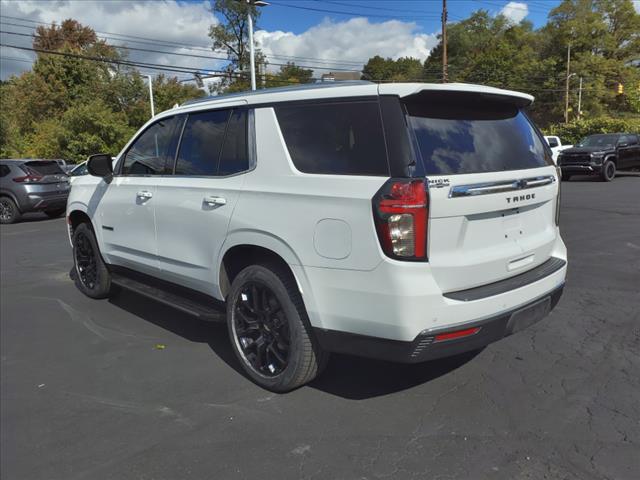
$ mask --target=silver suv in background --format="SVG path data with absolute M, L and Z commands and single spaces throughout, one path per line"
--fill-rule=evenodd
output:
M 7 224 L 17 222 L 25 212 L 43 212 L 51 218 L 60 217 L 65 211 L 70 188 L 69 177 L 55 160 L 34 160 L 30 159 L 10 160 L 0 160 L 0 223 Z

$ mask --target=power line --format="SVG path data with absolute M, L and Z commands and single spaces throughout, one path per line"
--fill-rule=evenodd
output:
M 407 15 L 392 15 L 372 14 L 360 12 L 352 12 L 324 9 L 305 6 L 289 4 L 278 3 L 271 1 L 270 4 L 274 6 L 284 7 L 326 13 L 330 13 L 348 16 L 365 17 L 384 18 L 388 19 L 403 18 L 420 19 L 418 18 L 427 19 L 431 19 L 438 18 L 431 15 L 423 15 L 419 16 Z
M 209 52 L 213 51 L 210 47 L 185 43 L 174 42 L 147 37 L 130 35 L 118 33 L 93 30 L 102 37 L 117 41 L 125 41 L 133 43 L 137 43 L 155 45 L 159 43 L 176 48 L 196 51 Z M 264 55 L 268 58 L 299 59 L 316 61 L 320 63 L 352 65 L 360 65 L 367 62 L 332 59 L 312 57 L 306 57 L 274 54 Z M 2 17 L 20 21 L 49 26 L 55 26 L 55 22 L 50 23 L 5 15 L 0 15 Z M 36 27 L 29 25 L 23 25 L 6 22 L 0 22 L 2 24 L 32 29 Z M 103 35 L 108 35 L 125 38 L 106 37 Z M 224 50 L 217 50 L 221 52 Z

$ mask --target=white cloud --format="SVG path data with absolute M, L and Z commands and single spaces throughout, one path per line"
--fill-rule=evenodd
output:
M 175 0 L 134 0 L 130 1 L 64 0 L 51 1 L 35 0 L 0 0 L 2 15 L 49 23 L 73 18 L 95 30 L 110 43 L 143 49 L 208 56 L 226 57 L 223 53 L 215 53 L 210 50 L 211 40 L 208 36 L 209 27 L 218 21 L 210 10 L 210 2 L 206 0 L 187 2 Z M 269 59 L 273 70 L 280 68 L 277 64 L 290 60 L 299 65 L 313 66 L 315 77 L 332 69 L 359 70 L 372 55 L 395 58 L 410 56 L 424 60 L 437 42 L 436 35 L 420 33 L 415 23 L 392 20 L 381 23 L 372 23 L 366 18 L 356 18 L 346 21 L 333 21 L 326 19 L 317 25 L 299 34 L 285 31 L 256 31 L 255 39 L 267 56 L 278 55 Z M 136 51 L 130 50 L 129 57 L 132 61 L 189 67 L 194 70 L 221 69 L 226 61 Z M 2 47 L 1 78 L 28 70 L 35 55 L 31 52 Z M 119 41 L 106 32 L 116 33 L 179 43 L 175 46 L 160 42 L 136 43 L 132 39 Z M 31 47 L 32 38 L 1 34 L 2 43 Z M 33 29 L 10 26 L 2 30 L 33 34 Z M 201 51 L 189 50 L 178 45 L 203 47 Z M 4 18 L 9 23 L 30 23 Z M 143 69 L 143 73 L 157 74 L 161 72 Z M 186 79 L 190 74 L 177 74 Z
M 503 7 L 500 13 L 513 23 L 520 23 L 529 13 L 528 5 L 525 3 L 511 1 Z
M 210 3 L 204 0 L 192 3 L 171 0 L 153 1 L 144 0 L 130 1 L 49 1 L 27 0 L 18 2 L 2 0 L 0 4 L 3 16 L 9 16 L 49 23 L 54 21 L 58 23 L 67 18 L 73 18 L 99 32 L 109 32 L 158 39 L 185 45 L 197 45 L 206 49 L 211 43 L 208 33 L 210 25 L 218 22 L 210 10 Z M 223 63 L 211 60 L 147 52 L 129 51 L 129 58 L 135 61 L 200 68 L 216 69 Z M 35 58 L 33 53 L 2 47 L 2 79 L 13 73 L 19 73 L 30 68 L 28 63 L 9 60 L 4 58 Z M 105 33 L 108 43 L 116 45 L 126 45 L 142 49 L 203 55 L 215 55 L 210 51 L 191 51 L 175 46 L 158 43 L 135 43 L 131 41 L 118 41 Z M 2 43 L 24 46 L 30 46 L 32 38 L 2 34 Z M 14 32 L 33 33 L 32 29 L 11 26 L 3 29 Z M 29 25 L 29 22 L 23 22 L 11 19 L 2 19 L 8 22 Z M 160 73 L 150 71 L 146 73 Z
M 296 64 L 317 66 L 314 71 L 316 76 L 334 68 L 360 70 L 369 58 L 375 55 L 394 58 L 409 56 L 424 60 L 437 42 L 436 35 L 416 33 L 417 28 L 416 24 L 393 20 L 380 23 L 371 23 L 365 18 L 356 18 L 341 22 L 334 22 L 328 19 L 300 34 L 281 31 L 270 32 L 262 30 L 256 32 L 255 36 L 257 44 L 267 56 L 273 55 L 309 58 L 309 60 L 297 59 Z M 272 63 L 284 63 L 286 58 L 272 59 Z M 322 64 L 326 68 L 317 68 L 318 64 Z

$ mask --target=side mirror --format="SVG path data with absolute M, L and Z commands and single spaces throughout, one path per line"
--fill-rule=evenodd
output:
M 110 155 L 104 154 L 95 154 L 88 157 L 87 168 L 89 173 L 94 176 L 101 177 L 110 177 L 113 173 L 113 168 L 112 159 Z
M 623 143 L 619 143 L 618 146 L 619 147 L 627 147 L 629 144 L 625 142 L 621 142 Z

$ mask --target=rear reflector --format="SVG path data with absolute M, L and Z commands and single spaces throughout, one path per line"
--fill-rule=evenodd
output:
M 471 328 L 435 335 L 435 342 L 438 342 L 451 340 L 470 336 L 475 335 L 479 330 L 480 332 L 481 327 L 475 327 Z

